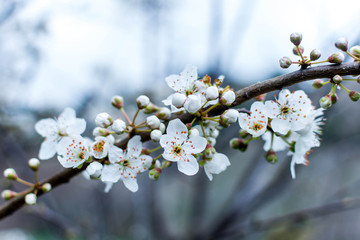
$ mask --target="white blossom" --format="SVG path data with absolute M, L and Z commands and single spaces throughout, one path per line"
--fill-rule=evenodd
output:
M 110 135 L 107 137 L 100 136 L 95 138 L 95 142 L 91 145 L 91 153 L 95 158 L 100 159 L 105 158 L 108 154 L 114 142 L 114 140 L 112 136 Z
M 96 119 L 95 117 L 95 122 L 98 127 L 106 128 L 112 124 L 112 120 L 111 116 L 108 113 L 104 112 L 102 113 L 97 114 Z
M 56 151 L 56 147 L 59 141 L 65 136 L 74 136 L 82 134 L 85 130 L 86 126 L 86 123 L 84 119 L 76 118 L 75 111 L 71 108 L 66 108 L 60 115 L 57 120 L 49 118 L 38 121 L 35 125 L 35 129 L 39 134 L 45 138 L 41 145 L 39 153 L 39 159 L 44 160 L 49 159 L 55 155 Z
M 152 115 L 154 116 L 147 117 L 146 120 L 146 124 L 152 129 L 159 129 L 160 127 L 160 123 L 161 123 L 159 119 L 156 116 Z
M 125 154 L 122 149 L 115 146 L 108 156 L 111 164 L 105 165 L 102 172 L 101 179 L 104 182 L 110 182 L 115 183 L 121 179 L 124 183 L 124 184 L 130 191 L 135 192 L 138 190 L 137 175 L 141 172 L 148 170 L 151 165 L 152 161 L 151 156 L 145 155 L 141 155 L 142 145 L 140 136 L 134 136 L 129 140 L 127 149 Z
M 267 128 L 268 119 L 265 108 L 264 104 L 261 102 L 254 102 L 251 107 L 249 116 L 247 113 L 240 113 L 239 116 L 239 123 L 240 127 L 246 131 L 254 137 L 257 137 L 265 133 L 265 132 Z
M 103 167 L 103 165 L 101 163 L 97 162 L 94 162 L 90 163 L 86 169 L 86 170 L 90 177 L 95 178 L 96 178 L 100 177 Z
M 59 143 L 56 148 L 57 148 L 58 155 L 58 159 L 61 165 L 66 168 L 75 168 L 79 166 L 83 163 L 90 158 L 90 145 L 88 141 L 82 137 L 80 136 L 76 136 L 78 137 L 64 137 Z
M 204 169 L 206 174 L 210 181 L 212 181 L 213 177 L 212 174 L 218 174 L 226 170 L 227 167 L 231 165 L 227 156 L 221 153 L 217 153 L 217 151 L 213 156 L 211 160 L 205 160 L 204 165 Z
M 197 173 L 199 169 L 199 165 L 196 159 L 193 155 L 194 154 L 202 152 L 206 148 L 207 141 L 204 137 L 196 136 L 188 139 L 188 130 L 185 124 L 178 119 L 174 119 L 169 122 L 166 132 L 166 134 L 162 136 L 160 140 L 160 144 L 164 149 L 163 157 L 168 160 L 173 162 L 177 162 L 178 170 L 183 173 L 187 175 L 193 175 Z

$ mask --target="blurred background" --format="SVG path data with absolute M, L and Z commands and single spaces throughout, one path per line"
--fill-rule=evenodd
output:
M 21 177 L 30 181 L 35 177 L 26 164 L 27 160 L 37 156 L 42 138 L 36 134 L 33 126 L 39 119 L 58 116 L 66 106 L 75 108 L 78 116 L 88 120 L 86 135 L 91 137 L 95 114 L 106 111 L 116 118 L 122 116 L 111 107 L 110 100 L 113 95 L 124 95 L 126 109 L 132 116 L 135 111 L 135 97 L 146 93 L 158 106 L 172 92 L 164 80 L 166 76 L 181 72 L 187 63 L 198 66 L 200 77 L 208 73 L 212 78 L 222 74 L 226 76 L 225 82 L 237 90 L 252 83 L 297 70 L 294 65 L 285 71 L 279 67 L 278 60 L 284 56 L 292 56 L 292 46 L 288 36 L 293 32 L 301 32 L 306 56 L 314 48 L 321 50 L 324 59 L 337 50 L 333 43 L 340 37 L 346 37 L 351 45 L 360 44 L 359 15 L 360 6 L 356 0 L 331 1 L 241 0 L 104 0 L 100 1 L 92 0 L 1 0 L 0 8 L 0 168 L 14 167 Z M 139 177 L 139 192 L 131 193 L 120 182 L 107 194 L 103 192 L 104 184 L 78 176 L 70 182 L 39 198 L 37 206 L 24 208 L 0 222 L 0 239 L 104 239 L 108 240 L 117 239 L 357 239 L 359 235 L 360 210 L 343 211 L 314 218 L 303 216 L 295 221 L 283 221 L 278 225 L 258 230 L 249 223 L 255 220 L 265 220 L 329 203 L 342 198 L 360 196 L 360 147 L 359 103 L 352 103 L 343 90 L 337 92 L 340 98 L 337 104 L 325 113 L 327 120 L 324 129 L 322 146 L 309 155 L 309 167 L 297 166 L 297 180 L 292 180 L 289 169 L 290 161 L 285 153 L 278 153 L 279 163 L 272 165 L 265 161 L 262 140 L 252 142 L 245 154 L 229 149 L 229 140 L 237 135 L 238 125 L 223 131 L 216 145 L 217 150 L 228 155 L 232 166 L 209 182 L 202 169 L 196 176 L 189 177 L 179 173 L 175 167 L 165 170 L 158 182 L 151 182 L 145 173 Z M 304 89 L 318 108 L 318 99 L 329 92 L 328 86 L 314 92 L 310 82 L 297 85 L 291 89 Z M 62 169 L 56 158 L 41 164 L 40 178 L 45 179 Z M 2 189 L 24 190 L 22 186 L 1 179 Z M 359 91 L 359 86 L 355 83 L 345 85 L 350 89 Z M 249 102 L 240 107 L 250 107 Z

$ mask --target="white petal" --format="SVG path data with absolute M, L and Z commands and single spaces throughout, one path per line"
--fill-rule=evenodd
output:
M 206 166 L 205 164 L 204 169 L 205 173 L 211 182 L 213 179 L 213 177 L 211 173 Z
M 274 131 L 279 133 L 283 135 L 287 134 L 287 133 L 290 129 L 290 124 L 287 120 L 275 118 L 271 121 L 271 126 Z
M 69 122 L 73 121 L 76 117 L 76 114 L 74 109 L 67 107 L 69 108 L 65 108 L 63 112 L 62 112 L 58 118 L 58 122 Z
M 181 73 L 182 78 L 185 83 L 187 84 L 186 87 L 188 88 L 192 85 L 193 85 L 195 81 L 196 81 L 198 76 L 197 71 L 197 67 L 193 65 L 187 64 L 185 67 L 185 68 Z
M 106 185 L 104 191 L 106 193 L 108 193 L 112 188 L 114 183 L 110 182 L 104 182 Z
M 120 165 L 116 164 L 112 164 L 108 165 L 104 165 L 104 167 L 102 171 L 101 180 L 104 182 L 110 182 L 114 183 L 118 181 L 119 180 L 121 176 L 120 173 L 121 173 L 119 169 Z
M 182 79 L 181 75 L 178 75 L 174 74 L 165 78 L 165 80 L 167 83 L 169 87 L 178 92 L 184 92 L 186 87 L 186 82 Z
M 129 190 L 133 192 L 137 192 L 138 190 L 138 186 L 136 178 L 128 178 L 124 179 L 123 177 L 122 181 L 123 180 L 125 187 L 129 189 Z
M 179 142 L 183 142 L 186 138 L 187 139 L 188 134 L 188 130 L 185 124 L 180 121 L 182 120 L 178 119 L 175 119 L 170 121 L 167 127 L 166 133 L 177 138 Z
M 119 162 L 123 160 L 124 158 L 124 153 L 122 149 L 117 147 L 113 145 L 112 145 L 109 150 L 109 152 L 108 157 L 110 162 L 113 163 Z
M 181 157 L 174 154 L 169 150 L 165 150 L 163 154 L 162 155 L 164 159 L 174 162 L 181 161 Z
M 127 153 L 126 157 L 127 159 L 133 157 L 137 157 L 141 154 L 142 148 L 141 137 L 137 135 L 133 137 L 129 140 L 127 147 Z
M 131 166 L 135 168 L 133 169 L 140 172 L 143 172 L 149 169 L 152 163 L 152 157 L 148 155 L 142 155 L 138 157 L 137 156 L 137 160 L 138 161 L 134 162 L 130 160 L 132 162 Z
M 184 157 L 179 161 L 177 162 L 178 170 L 183 173 L 189 176 L 195 175 L 199 170 L 199 165 L 197 161 L 194 156 L 191 155 L 187 155 L 185 159 Z
M 39 121 L 35 124 L 35 129 L 39 135 L 40 134 L 43 137 L 53 137 L 58 135 L 58 129 L 56 121 L 53 119 L 49 118 L 47 119 L 43 119 Z
M 276 102 L 272 101 L 266 101 L 265 104 L 266 113 L 269 118 L 276 118 L 276 117 L 280 112 L 279 106 Z
M 67 134 L 72 135 L 79 135 L 83 133 L 85 131 L 86 127 L 86 121 L 84 119 L 76 118 L 71 123 L 67 128 L 66 130 Z
M 195 136 L 195 137 L 189 139 L 185 141 L 183 147 L 184 151 L 188 154 L 194 154 L 202 152 L 205 148 L 207 144 L 207 140 L 203 137 L 199 136 Z
M 57 150 L 56 151 L 57 140 L 53 138 L 54 139 L 45 139 L 42 143 L 40 147 L 39 155 L 39 159 L 44 160 L 50 159 L 51 158 L 56 154 Z

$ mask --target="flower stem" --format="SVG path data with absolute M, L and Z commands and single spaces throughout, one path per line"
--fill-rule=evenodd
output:
M 35 184 L 39 184 L 39 180 L 38 171 L 37 169 L 35 172 Z
M 139 110 L 138 108 L 133 118 L 132 122 L 132 126 L 135 126 L 135 122 L 136 118 L 137 117 L 139 112 L 140 112 L 140 108 Z
M 31 183 L 22 179 L 18 178 L 17 177 L 16 181 L 30 187 L 34 187 L 34 184 Z
M 348 93 L 350 93 L 350 90 L 346 88 L 346 87 L 341 84 L 337 84 L 342 88 Z
M 151 153 L 158 150 L 162 148 L 161 146 L 158 147 L 147 151 L 150 153 Z
M 157 156 L 158 157 L 153 158 L 153 161 L 155 161 L 161 157 L 162 155 L 162 153 Z
M 210 111 L 216 107 L 220 105 L 220 103 L 217 103 L 215 104 L 209 108 L 205 111 L 204 110 L 203 115 L 205 115 Z
M 150 132 L 153 130 L 149 129 L 142 129 L 144 130 L 140 129 L 135 129 L 136 132 Z
M 204 129 L 203 122 L 204 121 L 200 120 L 200 124 L 203 134 L 204 137 L 206 138 L 205 130 Z
M 315 64 L 319 64 L 328 62 L 328 60 L 323 60 L 325 61 L 312 62 L 311 65 Z
M 360 61 L 360 58 L 358 58 L 349 52 L 347 51 L 345 51 L 349 56 L 358 61 Z
M 124 109 L 125 108 L 121 108 L 121 112 L 122 112 L 125 118 L 129 125 L 133 125 L 132 124 L 127 114 Z
M 298 45 L 296 45 L 296 47 L 298 51 L 299 55 L 301 58 L 303 63 L 305 63 L 305 60 L 302 54 Z

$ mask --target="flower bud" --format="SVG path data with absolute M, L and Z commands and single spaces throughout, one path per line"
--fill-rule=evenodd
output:
M 248 145 L 249 144 L 242 139 L 238 138 L 234 138 L 230 140 L 230 147 L 234 149 L 240 150 L 241 152 L 245 152 L 248 146 Z
M 160 123 L 160 128 L 159 129 L 162 133 L 163 135 L 165 133 L 166 127 L 164 123 Z
M 207 144 L 205 149 L 203 153 L 204 153 L 205 160 L 206 159 L 212 159 L 213 156 L 216 152 L 215 148 L 210 144 Z
M 154 168 L 160 168 L 161 166 L 161 164 L 159 160 L 156 160 L 155 163 Z
M 360 58 L 360 47 L 359 45 L 355 45 L 357 46 L 352 46 L 354 47 L 350 48 L 350 53 L 355 56 L 355 57 Z
M 319 59 L 321 56 L 321 52 L 319 50 L 315 49 L 311 51 L 310 56 L 310 60 L 314 61 Z
M 195 128 L 191 128 L 189 132 L 189 138 L 195 137 L 200 135 L 200 134 L 199 130 Z
M 291 59 L 287 57 L 284 57 L 279 60 L 280 66 L 280 67 L 285 69 L 290 67 L 292 63 Z
M 273 164 L 277 162 L 277 156 L 275 152 L 271 150 L 270 149 L 267 153 L 266 151 L 265 157 L 267 161 L 268 162 Z
M 338 100 L 339 99 L 336 93 L 335 93 L 331 95 L 330 96 L 331 104 L 334 105 Z
M 159 110 L 159 108 L 155 105 L 152 103 L 148 104 L 143 110 L 143 113 L 146 114 L 151 114 Z
M 152 180 L 156 181 L 158 180 L 160 176 L 162 171 L 161 168 L 155 168 L 149 171 L 149 178 Z
M 351 100 L 355 102 L 359 100 L 360 96 L 359 92 L 355 91 L 350 91 L 349 96 Z
M 192 128 L 192 124 L 191 123 L 187 123 L 185 124 L 188 130 L 190 130 Z
M 143 95 L 140 95 L 136 100 L 138 108 L 141 109 L 145 108 L 146 106 L 150 104 L 150 100 L 147 96 Z
M 213 86 L 209 87 L 208 87 L 205 92 L 205 96 L 207 100 L 213 100 L 217 99 L 219 95 L 219 91 L 217 87 Z
M 314 89 L 319 89 L 324 86 L 324 82 L 320 79 L 317 79 L 313 81 L 312 86 Z
M 259 95 L 255 97 L 256 102 L 257 101 L 261 101 L 264 102 L 266 97 L 266 93 Z
M 98 127 L 101 127 L 106 128 L 112 124 L 112 119 L 110 115 L 108 113 L 104 112 L 102 113 L 100 113 L 96 116 L 95 121 L 95 122 Z
M 290 37 L 290 41 L 296 46 L 297 46 L 301 43 L 302 39 L 302 34 L 297 32 L 295 32 L 291 34 Z
M 86 169 L 86 172 L 89 174 L 90 178 L 94 179 L 98 179 L 100 176 L 102 172 L 103 166 L 101 163 L 95 161 L 91 163 L 90 163 Z
M 239 136 L 244 139 L 245 138 L 249 136 L 250 134 L 246 131 L 247 130 L 241 129 L 239 131 Z
M 148 148 L 143 147 L 141 153 L 143 155 L 150 155 L 150 152 Z
M 298 47 L 298 48 L 297 47 L 294 47 L 292 50 L 294 55 L 300 56 L 299 52 L 300 49 L 300 53 L 303 54 L 304 50 L 304 49 L 301 45 L 299 46 Z M 300 48 L 299 49 L 299 50 L 297 49 Z
M 113 96 L 111 100 L 111 102 L 114 107 L 118 109 L 121 109 L 123 106 L 123 97 L 119 96 Z
M 231 90 L 229 90 L 223 93 L 221 99 L 220 97 L 219 103 L 223 105 L 230 106 L 235 100 L 235 93 Z
M 126 124 L 123 120 L 119 119 L 117 119 L 113 122 L 112 126 L 112 130 L 117 134 L 122 134 L 126 128 Z
M 335 53 L 328 57 L 328 61 L 331 63 L 341 64 L 344 60 L 345 57 L 343 53 L 339 52 Z
M 49 183 L 44 183 L 42 186 L 42 190 L 43 192 L 47 192 L 51 191 L 52 187 L 53 186 Z
M 357 83 L 360 84 L 360 76 L 358 76 L 356 80 Z
M 226 110 L 220 117 L 220 121 L 221 121 L 227 124 L 231 124 L 236 122 L 238 118 L 239 114 L 239 112 L 237 110 L 233 109 L 228 109 L 230 110 Z
M 207 137 L 208 143 L 213 146 L 217 145 L 216 144 L 216 139 L 212 137 Z
M 159 119 L 166 120 L 170 119 L 171 115 L 171 113 L 170 109 L 166 108 L 167 107 L 162 107 L 156 114 L 156 115 Z
M 36 158 L 31 158 L 28 162 L 29 167 L 34 171 L 37 171 L 39 167 L 40 163 L 40 161 Z
M 153 130 L 150 134 L 150 138 L 155 142 L 156 142 L 160 141 L 161 135 L 162 137 L 162 132 L 159 130 Z
M 335 43 L 335 47 L 343 51 L 347 51 L 348 49 L 348 40 L 344 38 L 339 38 Z
M 332 79 L 332 82 L 336 84 L 340 84 L 342 82 L 343 78 L 339 75 L 335 75 Z
M 35 205 L 37 200 L 37 196 L 33 193 L 30 193 L 26 195 L 25 198 L 25 203 L 28 205 Z
M 184 106 L 185 110 L 190 113 L 193 114 L 194 114 L 201 108 L 203 104 L 200 96 L 196 95 L 189 95 L 186 100 Z
M 146 123 L 149 128 L 154 129 L 159 129 L 160 125 L 160 121 L 157 117 L 153 115 L 154 116 L 147 117 L 146 119 Z
M 331 96 L 327 95 L 323 97 L 322 97 L 319 101 L 320 106 L 324 109 L 326 109 L 330 108 L 332 104 L 331 102 L 332 102 L 330 97 Z
M 215 138 L 217 138 L 219 134 L 219 130 L 215 129 L 214 129 L 211 131 L 210 132 L 209 136 Z
M 172 105 L 176 107 L 176 108 L 180 108 L 184 106 L 186 99 L 187 98 L 185 94 L 177 93 L 176 92 L 173 96 L 172 101 Z
M 12 180 L 17 180 L 18 178 L 18 177 L 15 170 L 12 168 L 9 168 L 5 169 L 3 173 L 5 178 Z
M 101 136 L 108 136 L 110 133 L 110 131 L 104 128 L 97 127 L 95 128 L 94 129 L 92 133 L 94 137 Z
M 5 190 L 1 192 L 1 197 L 5 200 L 9 200 L 15 197 L 16 196 L 16 192 L 9 190 Z

